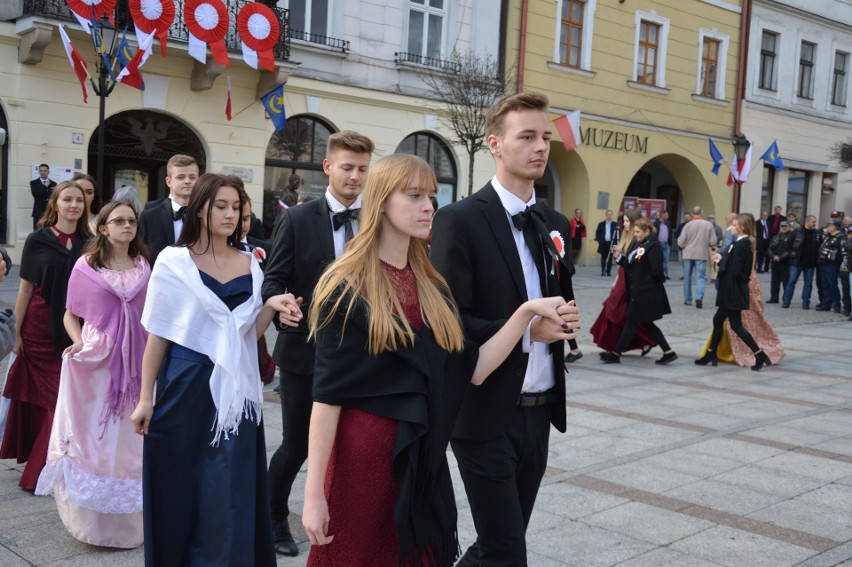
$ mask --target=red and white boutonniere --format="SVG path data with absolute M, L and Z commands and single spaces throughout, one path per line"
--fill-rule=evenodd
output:
M 253 254 L 259 263 L 261 263 L 265 260 L 267 255 L 264 249 L 260 247 L 255 247 L 253 251 Z
M 560 258 L 564 258 L 565 254 L 565 244 L 564 240 L 562 236 L 559 232 L 554 230 L 549 233 L 550 238 L 551 238 Z
M 636 256 L 636 260 L 639 261 L 645 253 L 645 248 L 643 247 L 637 250 Z

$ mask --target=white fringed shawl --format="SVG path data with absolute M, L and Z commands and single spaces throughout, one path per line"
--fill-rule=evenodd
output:
M 256 260 L 251 257 L 252 297 L 232 311 L 203 283 L 198 268 L 191 259 L 189 249 L 184 247 L 167 247 L 158 257 L 150 279 L 141 322 L 149 333 L 208 356 L 214 365 L 210 380 L 210 390 L 216 409 L 216 420 L 211 429 L 216 431 L 211 445 L 217 445 L 223 433 L 226 441 L 230 434 L 236 434 L 243 416 L 260 424 L 262 411 L 262 384 L 260 378 L 257 352 L 256 319 L 263 305 L 260 291 L 263 275 Z

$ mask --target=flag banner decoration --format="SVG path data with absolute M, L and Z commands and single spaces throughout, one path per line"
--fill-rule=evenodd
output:
M 209 44 L 214 60 L 221 65 L 229 66 L 229 59 L 224 39 L 229 27 L 229 16 L 225 5 L 219 0 L 186 0 L 184 8 L 184 18 L 189 34 L 189 52 L 191 56 L 202 63 L 206 63 L 206 54 L 207 44 Z
M 767 162 L 779 171 L 784 170 L 784 164 L 779 150 L 777 145 L 777 141 L 773 140 L 773 142 L 763 155 L 761 156 L 761 160 Z
M 69 61 L 82 87 L 84 102 L 87 104 L 88 92 L 86 80 L 89 76 L 87 69 L 87 65 L 71 42 L 62 26 L 58 26 L 62 42 Z
M 116 58 L 119 64 L 120 70 L 123 70 L 128 64 L 132 58 L 133 54 L 126 37 L 126 28 L 124 30 L 116 52 Z
M 116 81 L 124 84 L 144 91 L 144 82 L 140 70 L 141 66 L 145 63 L 150 55 L 155 34 L 153 33 L 147 36 L 145 42 L 141 44 L 133 57 L 117 76 Z
M 93 20 L 99 20 L 105 13 L 110 21 L 114 26 L 113 15 L 116 5 L 116 0 L 66 0 L 67 4 L 85 32 L 90 33 L 90 25 Z
M 115 77 L 110 59 L 110 56 L 104 43 L 103 31 L 99 20 L 94 19 L 88 23 L 91 27 L 91 34 L 94 45 L 99 55 L 103 60 L 103 64 L 111 77 L 114 81 Z
M 284 84 L 280 84 L 262 97 L 261 101 L 274 125 L 275 131 L 279 131 L 284 128 L 286 121 L 286 117 L 283 98 L 284 92 Z
M 230 121 L 232 118 L 231 90 L 231 84 L 230 75 L 227 78 L 227 98 L 225 106 L 225 112 L 227 120 Z
M 165 57 L 168 37 L 168 31 L 175 18 L 176 12 L 174 0 L 129 0 L 129 7 L 136 31 L 139 44 L 144 43 L 146 36 L 151 34 L 158 30 L 157 35 L 161 48 L 161 54 Z
M 739 160 L 735 153 L 732 162 L 731 171 L 727 183 L 730 187 L 735 181 L 741 184 L 746 182 L 751 167 L 752 151 L 753 146 L 749 144 L 749 146 L 742 161 Z
M 242 49 L 245 62 L 257 70 L 259 60 L 260 65 L 271 72 L 274 72 L 275 61 L 272 49 L 276 44 L 279 38 L 280 28 L 276 15 L 269 7 L 259 2 L 253 2 L 242 6 L 237 18 L 237 29 L 242 42 Z
M 581 144 L 580 126 L 581 110 L 576 110 L 559 117 L 553 121 L 561 137 L 566 151 L 572 151 Z
M 718 176 L 719 169 L 723 160 L 723 156 L 715 144 L 712 139 L 708 138 L 709 146 L 709 150 L 711 158 L 714 163 L 712 170 L 713 174 Z

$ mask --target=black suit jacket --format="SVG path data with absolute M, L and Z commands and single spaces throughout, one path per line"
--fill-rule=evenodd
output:
M 766 251 L 772 236 L 771 231 L 771 221 L 768 219 L 765 221 L 761 219 L 757 219 L 755 224 L 757 248 L 758 251 Z M 764 237 L 763 229 L 764 227 L 764 222 L 766 226 L 766 237 Z
M 152 267 L 159 254 L 165 247 L 175 245 L 173 210 L 170 197 L 167 197 L 147 204 L 140 216 L 140 236 L 149 249 Z
M 274 233 L 271 252 L 267 262 L 262 292 L 264 301 L 272 296 L 288 292 L 303 298 L 302 309 L 304 317 L 298 327 L 279 326 L 276 317 L 275 322 L 280 332 L 273 353 L 275 363 L 289 372 L 304 376 L 311 376 L 314 371 L 315 343 L 307 341 L 307 316 L 317 281 L 324 270 L 335 258 L 333 234 L 326 198 L 321 198 L 283 211 Z
M 475 194 L 463 200 L 441 208 L 434 216 L 430 257 L 437 269 L 446 279 L 459 308 L 464 328 L 469 338 L 481 345 L 497 332 L 511 315 L 527 298 L 522 267 L 506 212 L 495 190 L 490 183 Z M 517 405 L 527 366 L 528 356 L 522 353 L 520 341 L 503 364 L 499 366 L 481 386 L 469 389 L 453 433 L 454 437 L 473 441 L 494 439 L 504 432 L 510 414 Z M 551 404 L 551 422 L 560 432 L 566 429 L 564 341 L 551 344 L 557 401 Z M 547 283 L 552 295 L 560 294 L 567 300 L 574 299 L 570 270 L 560 263 Z M 567 244 L 570 233 L 570 224 L 565 216 L 542 204 L 547 231 L 558 230 Z
M 595 240 L 598 244 L 598 254 L 603 255 L 609 254 L 610 248 L 613 243 L 612 240 L 608 241 L 605 240 L 606 232 L 606 227 L 607 221 L 605 220 L 599 223 L 596 229 L 595 236 Z M 609 221 L 610 225 L 610 239 L 614 238 L 617 227 L 617 222 L 613 221 Z
M 54 188 L 58 185 L 55 181 L 48 179 L 48 184 L 46 188 L 39 177 L 30 182 L 31 193 L 34 199 L 32 214 L 32 216 L 36 221 L 41 218 L 46 209 L 49 198 L 53 188 Z
M 747 310 L 749 306 L 749 296 L 748 283 L 753 265 L 753 256 L 750 243 L 748 238 L 743 238 L 732 244 L 730 252 L 722 250 L 722 257 L 719 263 L 717 274 L 718 285 L 716 306 L 731 310 Z
M 671 309 L 664 286 L 665 276 L 663 272 L 663 258 L 662 245 L 656 240 L 650 237 L 630 249 L 630 253 L 621 255 L 616 263 L 623 265 L 628 292 L 628 309 L 627 316 L 638 322 L 654 321 L 660 319 L 665 315 L 671 313 Z

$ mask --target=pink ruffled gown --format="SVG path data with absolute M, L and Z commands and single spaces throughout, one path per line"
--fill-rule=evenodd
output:
M 101 423 L 110 385 L 109 357 L 116 344 L 108 335 L 87 323 L 82 326 L 83 349 L 71 358 L 63 358 L 58 397 L 48 450 L 47 463 L 39 479 L 36 494 L 54 494 L 59 514 L 66 528 L 76 539 L 92 545 L 121 548 L 134 548 L 143 544 L 142 493 L 142 436 L 136 434 L 128 415 L 116 421 L 108 420 L 106 424 Z M 144 274 L 141 257 L 134 268 L 118 272 L 106 269 L 98 270 L 107 283 L 121 293 L 133 289 Z M 131 322 L 142 329 L 139 321 Z M 135 359 L 141 361 L 142 352 Z

